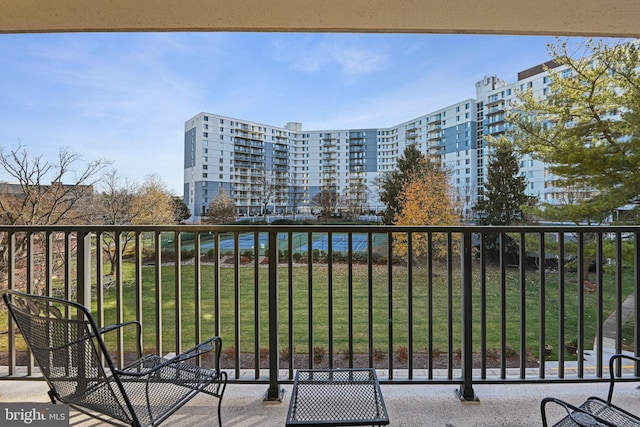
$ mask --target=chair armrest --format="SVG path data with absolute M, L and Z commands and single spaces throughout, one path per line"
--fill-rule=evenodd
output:
M 138 357 L 142 357 L 142 348 L 141 341 L 142 327 L 140 322 L 136 320 L 124 322 L 122 323 L 109 325 L 105 327 L 98 329 L 98 334 L 103 335 L 107 333 L 112 332 L 125 327 L 133 325 L 136 326 L 137 348 L 138 353 Z
M 609 391 L 607 399 L 607 403 L 611 404 L 612 400 L 614 387 L 616 378 L 615 377 L 615 369 L 616 362 L 621 362 L 622 359 L 626 359 L 637 362 L 640 362 L 640 358 L 634 356 L 623 354 L 615 354 L 610 358 L 609 363 L 610 384 Z
M 133 324 L 137 326 L 137 330 L 139 334 L 141 331 L 141 325 L 139 321 L 135 320 L 131 321 L 130 321 L 118 324 L 109 325 L 103 328 L 101 328 L 97 331 L 101 334 L 107 333 L 120 328 L 131 325 Z
M 541 413 L 542 415 L 543 427 L 548 427 L 546 412 L 546 405 L 549 403 L 554 403 L 564 408 L 567 414 L 576 425 L 586 427 L 599 425 L 603 425 L 612 427 L 616 427 L 616 425 L 584 410 L 560 399 L 552 397 L 547 397 L 542 400 L 541 405 Z
M 142 377 L 143 376 L 149 375 L 167 366 L 168 366 L 186 361 L 200 355 L 207 353 L 215 349 L 216 353 L 216 367 L 215 365 L 216 375 L 220 375 L 219 363 L 222 341 L 220 337 L 212 337 L 212 338 L 201 343 L 169 359 L 165 359 L 163 362 L 146 369 L 140 369 L 135 372 L 125 370 L 115 369 L 115 372 L 121 375 L 134 376 Z

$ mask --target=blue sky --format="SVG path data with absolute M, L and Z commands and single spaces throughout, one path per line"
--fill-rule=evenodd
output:
M 487 75 L 496 75 L 510 82 L 516 81 L 518 72 L 548 60 L 547 45 L 556 39 L 548 37 L 439 35 L 272 33 L 77 33 L 73 34 L 28 34 L 0 35 L 0 147 L 6 150 L 23 145 L 30 155 L 41 155 L 54 162 L 60 148 L 64 147 L 88 160 L 108 159 L 121 176 L 140 183 L 147 174 L 158 174 L 174 194 L 182 195 L 184 121 L 203 111 L 279 126 L 291 121 L 303 122 L 303 129 L 342 129 L 392 126 L 475 95 L 475 83 Z M 9 179 L 0 173 L 0 181 Z

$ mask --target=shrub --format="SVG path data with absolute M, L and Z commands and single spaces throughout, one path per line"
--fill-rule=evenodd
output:
M 247 249 L 241 254 L 244 256 L 248 258 L 252 258 L 253 256 L 253 250 L 249 249 Z
M 283 347 L 280 351 L 280 357 L 283 359 L 288 359 L 290 354 L 289 349 L 289 347 Z
M 236 358 L 235 357 L 235 348 L 234 346 L 230 346 L 225 348 L 222 350 L 222 353 L 230 359 Z
M 259 350 L 260 359 L 263 360 L 268 360 L 269 356 L 269 348 L 261 347 Z
M 313 359 L 315 363 L 319 363 L 322 362 L 326 354 L 326 349 L 321 346 L 317 346 L 313 348 Z
M 409 356 L 409 352 L 407 347 L 405 346 L 400 346 L 395 350 L 396 358 L 402 363 L 408 362 L 407 361 Z
M 379 361 L 383 360 L 386 354 L 384 351 L 376 349 L 374 349 L 373 352 L 373 359 L 377 361 Z

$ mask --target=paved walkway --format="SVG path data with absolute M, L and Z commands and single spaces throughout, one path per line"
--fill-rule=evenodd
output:
M 616 328 L 617 318 L 615 310 L 606 320 L 603 324 L 602 331 L 603 329 L 603 348 L 616 348 L 616 338 L 617 340 Z M 629 318 L 634 315 L 635 301 L 635 293 L 631 293 L 625 300 L 622 305 L 622 324 L 624 325 Z

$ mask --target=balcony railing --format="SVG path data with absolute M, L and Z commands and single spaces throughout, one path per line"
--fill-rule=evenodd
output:
M 640 354 L 638 322 L 626 322 L 626 307 L 637 313 L 640 266 L 640 227 L 407 227 L 369 226 L 184 226 L 9 226 L 0 228 L 2 287 L 65 297 L 90 306 L 100 326 L 135 319 L 141 321 L 145 332 L 143 346 L 163 354 L 181 351 L 210 334 L 223 338 L 223 362 L 235 381 L 247 381 L 246 370 L 253 372 L 249 381 L 269 383 L 269 394 L 277 397 L 280 382 L 291 382 L 296 368 L 333 367 L 373 367 L 387 372 L 380 380 L 392 383 L 460 383 L 460 395 L 472 397 L 474 383 L 565 381 L 606 381 L 606 348 Z M 34 376 L 33 361 L 4 310 L 0 316 L 0 357 L 9 374 L 1 378 L 17 378 L 25 367 L 27 376 Z M 128 337 L 121 335 L 112 343 L 115 357 L 122 364 L 130 350 Z M 565 341 L 577 340 L 578 356 L 565 352 Z M 595 362 L 586 365 L 585 353 Z

